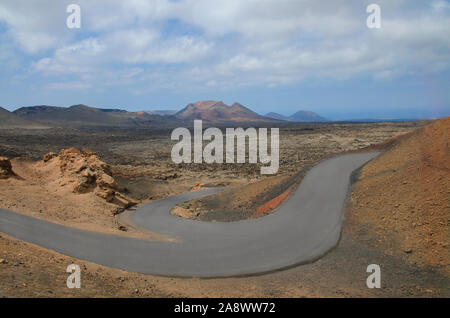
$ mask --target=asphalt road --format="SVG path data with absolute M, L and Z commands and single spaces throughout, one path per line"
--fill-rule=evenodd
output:
M 236 222 L 203 222 L 183 219 L 168 213 L 175 204 L 218 191 L 217 189 L 210 189 L 174 196 L 142 206 L 131 217 L 133 222 L 154 232 L 165 234 L 179 238 L 178 242 L 163 242 L 140 240 L 117 236 L 94 233 L 59 225 L 12 212 L 0 209 L 0 231 L 22 240 L 80 259 L 111 267 L 142 273 L 172 276 L 219 277 L 255 274 L 279 269 L 314 260 L 323 255 L 337 244 L 340 236 L 342 219 L 342 209 L 349 187 L 351 173 L 374 157 L 376 153 L 348 154 L 323 161 L 308 172 L 295 192 L 273 213 L 261 218 Z

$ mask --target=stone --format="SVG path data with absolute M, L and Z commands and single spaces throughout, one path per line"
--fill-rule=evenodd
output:
M 12 169 L 11 163 L 9 159 L 5 157 L 0 156 L 0 179 L 6 179 L 10 177 L 15 175 L 15 174 Z
M 54 158 L 58 156 L 56 153 L 50 152 L 46 154 L 43 157 L 43 161 L 46 162 L 47 162 Z

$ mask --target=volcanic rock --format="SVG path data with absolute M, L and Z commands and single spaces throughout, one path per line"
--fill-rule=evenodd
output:
M 6 179 L 10 177 L 15 175 L 12 169 L 11 163 L 9 159 L 5 157 L 1 157 L 0 155 L 0 179 Z
M 51 153 L 44 155 L 44 163 L 56 158 L 59 162 L 59 166 L 61 173 L 60 186 L 72 185 L 72 192 L 80 194 L 91 192 L 100 197 L 108 202 L 113 203 L 125 208 L 133 206 L 137 203 L 130 198 L 118 192 L 118 186 L 111 174 L 111 170 L 109 165 L 99 159 L 96 153 L 86 150 L 81 151 L 75 148 L 68 148 L 60 151 L 57 155 Z

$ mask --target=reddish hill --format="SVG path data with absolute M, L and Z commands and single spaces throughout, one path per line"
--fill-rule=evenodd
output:
M 258 114 L 238 103 L 234 103 L 233 105 L 229 106 L 220 101 L 211 101 L 201 101 L 194 103 L 188 105 L 177 113 L 175 116 L 180 119 L 185 120 L 189 120 L 200 119 L 206 122 L 213 123 L 242 122 L 271 122 L 275 120 L 262 116 Z
M 387 150 L 372 161 L 363 168 L 358 182 L 354 185 L 351 204 L 352 208 L 349 214 L 349 223 L 354 232 L 363 228 L 367 229 L 377 237 L 376 245 L 386 245 L 390 253 L 399 253 L 407 258 L 410 262 L 436 267 L 446 273 L 450 273 L 449 239 L 450 227 L 450 117 L 434 122 L 416 131 L 401 138 L 394 140 Z

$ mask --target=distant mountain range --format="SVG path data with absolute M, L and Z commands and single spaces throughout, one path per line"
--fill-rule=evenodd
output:
M 133 112 L 117 109 L 102 109 L 80 104 L 68 107 L 50 106 L 44 105 L 38 106 L 22 107 L 12 112 L 0 107 L 0 128 L 39 128 L 58 127 L 81 128 L 107 127 L 130 128 L 139 128 L 162 127 L 187 125 L 196 119 L 202 119 L 206 124 L 247 123 L 251 124 L 266 123 L 279 123 L 283 121 L 298 122 L 322 122 L 327 120 L 312 112 L 300 111 L 288 117 L 273 113 L 263 116 L 238 103 L 229 106 L 220 101 L 205 100 L 189 104 L 179 111 L 167 110 L 157 110 Z
M 151 115 L 155 115 L 166 116 L 174 115 L 179 111 L 175 110 L 151 110 L 149 111 L 144 111 L 147 113 Z
M 280 114 L 272 112 L 266 114 L 265 116 L 271 118 L 279 120 L 294 122 L 324 122 L 328 121 L 328 120 L 311 111 L 307 111 L 301 110 L 289 116 L 284 116 Z
M 44 106 L 39 106 L 23 107 L 14 111 L 13 114 L 23 119 L 49 126 L 60 126 L 77 128 L 84 127 L 120 127 L 129 128 L 155 126 L 163 126 L 169 121 L 158 115 L 151 115 L 145 112 L 129 112 L 124 110 L 114 109 L 103 109 L 95 108 L 84 105 L 75 105 L 70 107 Z

